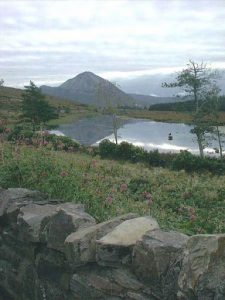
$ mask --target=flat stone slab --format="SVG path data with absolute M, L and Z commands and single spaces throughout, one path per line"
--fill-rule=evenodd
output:
M 3 217 L 5 214 L 8 217 L 19 212 L 19 208 L 31 203 L 44 203 L 48 196 L 43 193 L 36 191 L 32 191 L 27 189 L 21 188 L 10 188 L 6 190 L 0 190 L 0 217 Z
M 96 240 L 97 240 L 104 236 L 111 231 L 117 226 L 126 220 L 132 219 L 137 217 L 137 214 L 128 213 L 130 214 L 123 215 L 107 221 L 85 228 L 83 228 L 77 231 L 72 233 L 66 238 L 65 243 L 65 253 L 67 258 L 73 266 L 77 266 L 82 265 L 89 262 L 96 262 Z
M 116 245 L 127 247 L 134 245 L 147 231 L 152 230 L 159 228 L 159 226 L 156 220 L 150 217 L 140 217 L 134 219 L 128 220 L 119 225 L 112 231 L 98 241 L 99 244 Z
M 147 232 L 151 230 L 158 229 L 159 226 L 156 220 L 150 217 L 140 217 L 125 221 L 116 227 L 109 233 L 97 241 L 97 246 L 96 259 L 99 265 L 110 266 L 117 266 L 121 264 L 126 265 L 131 263 L 131 256 L 133 247 L 140 238 Z

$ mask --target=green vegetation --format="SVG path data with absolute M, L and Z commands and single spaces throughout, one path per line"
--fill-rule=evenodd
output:
M 12 187 L 22 187 L 39 190 L 48 193 L 50 197 L 84 203 L 87 211 L 100 221 L 122 214 L 130 212 L 135 212 L 141 215 L 151 214 L 157 219 L 162 227 L 167 229 L 175 229 L 189 234 L 202 233 L 224 232 L 225 228 L 224 218 L 225 210 L 225 176 L 218 176 L 205 172 L 201 174 L 194 173 L 189 174 L 184 171 L 172 171 L 166 168 L 152 167 L 147 167 L 141 163 L 133 164 L 123 161 L 117 162 L 110 160 L 103 160 L 85 153 L 77 152 L 52 151 L 42 146 L 36 148 L 15 144 L 6 144 L 2 147 L 0 159 L 0 186 L 5 188 Z
M 55 111 L 53 107 L 46 100 L 40 89 L 31 81 L 29 86 L 25 86 L 25 90 L 22 95 L 22 100 L 21 107 L 22 115 L 21 117 L 32 124 L 33 132 L 37 128 L 43 124 L 44 125 L 45 125 L 47 121 L 57 118 L 58 116 Z
M 161 122 L 182 123 L 191 124 L 192 120 L 192 116 L 191 113 L 187 112 L 164 111 L 152 111 L 141 109 L 127 109 L 125 110 L 120 110 L 118 113 L 120 116 L 128 118 L 132 118 L 147 119 Z M 225 112 L 222 116 L 225 121 Z
M 179 102 L 163 103 L 155 104 L 150 106 L 149 110 L 152 111 L 160 111 L 165 112 L 169 111 L 174 112 L 194 112 L 195 110 L 195 104 L 194 100 L 187 100 L 185 101 Z M 224 112 L 225 110 L 225 96 L 221 96 L 219 97 L 218 98 L 218 105 L 219 105 L 218 109 L 220 112 Z M 202 103 L 200 102 L 200 104 L 204 104 Z
M 215 83 L 215 79 L 217 78 L 217 74 L 209 69 L 206 64 L 199 64 L 191 60 L 190 60 L 185 69 L 178 73 L 175 82 L 169 83 L 163 83 L 162 86 L 168 88 L 180 87 L 191 100 L 193 100 L 195 109 L 192 120 L 194 127 L 190 132 L 196 135 L 200 154 L 203 159 L 204 155 L 204 148 L 208 145 L 205 137 L 206 133 L 211 132 L 212 130 L 211 126 L 218 125 L 215 115 L 218 114 L 218 99 L 220 90 Z M 222 159 L 222 152 L 221 143 L 219 140 L 220 148 L 220 154 Z M 212 112 L 214 115 L 214 118 L 212 118 Z M 211 116 L 209 123 L 209 116 Z M 210 105 L 211 111 L 209 108 Z M 220 137 L 220 134 L 217 136 Z M 218 132 L 218 126 L 217 129 Z
M 103 140 L 99 145 L 99 153 L 102 158 L 108 158 L 118 160 L 124 160 L 124 161 L 144 163 L 147 166 L 151 166 L 168 168 L 174 170 L 184 170 L 188 172 L 196 172 L 200 173 L 206 171 L 208 171 L 214 174 L 223 175 L 225 174 L 225 160 L 220 161 L 216 158 L 204 157 L 204 158 L 194 155 L 187 151 L 182 151 L 178 154 L 166 153 L 159 153 L 157 150 L 148 152 L 142 148 L 138 147 L 126 142 L 123 142 L 118 145 L 113 143 L 108 140 Z
M 46 96 L 46 100 L 47 100 L 49 104 L 55 108 L 55 112 L 58 114 L 58 118 L 49 121 L 48 125 L 53 127 L 61 124 L 70 123 L 84 117 L 92 116 L 97 114 L 95 108 L 91 106 L 85 105 L 51 96 Z M 11 126 L 12 126 L 20 121 L 21 110 L 22 102 L 22 94 L 24 90 L 7 87 L 1 86 L 0 89 L 0 119 L 5 121 Z

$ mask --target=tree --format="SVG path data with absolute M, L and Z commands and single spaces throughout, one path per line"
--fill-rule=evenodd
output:
M 2 87 L 4 83 L 4 80 L 2 79 L 0 79 L 0 87 Z
M 31 81 L 29 86 L 25 86 L 25 90 L 22 95 L 22 104 L 21 108 L 22 112 L 22 117 L 29 120 L 32 124 L 33 126 L 33 131 L 39 125 L 44 124 L 48 121 L 57 117 L 57 115 L 55 112 L 54 108 L 45 100 L 45 96 L 44 96 L 39 88 Z
M 182 88 L 189 100 L 193 100 L 195 104 L 195 113 L 193 118 L 193 122 L 195 126 L 191 132 L 196 134 L 198 144 L 201 158 L 204 154 L 205 133 L 210 130 L 206 115 L 208 111 L 202 110 L 212 92 L 219 89 L 216 86 L 215 80 L 217 76 L 216 72 L 211 71 L 203 62 L 199 64 L 191 60 L 190 60 L 185 69 L 178 73 L 175 82 L 171 83 L 163 83 L 162 86 L 167 88 L 172 87 L 178 87 Z
M 207 120 L 210 125 L 213 126 L 213 131 L 216 135 L 218 142 L 220 158 L 222 159 L 223 155 L 222 150 L 222 136 L 220 132 L 219 127 L 221 125 L 221 121 L 219 119 L 219 112 L 221 108 L 221 103 L 219 98 L 219 94 L 220 90 L 219 88 L 215 86 L 206 97 L 206 100 L 202 108 L 202 110 L 207 116 Z

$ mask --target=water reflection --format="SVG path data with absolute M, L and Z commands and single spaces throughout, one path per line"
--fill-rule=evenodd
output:
M 147 150 L 157 149 L 161 152 L 178 152 L 181 150 L 187 150 L 197 154 L 199 153 L 198 147 L 195 135 L 191 134 L 190 130 L 194 127 L 186 124 L 169 123 L 150 121 L 136 119 L 120 120 L 120 127 L 118 130 L 118 142 L 126 141 L 135 145 L 142 147 Z M 86 118 L 72 124 L 60 125 L 58 130 L 85 145 L 95 145 L 106 138 L 114 142 L 114 139 L 112 125 L 112 118 L 109 116 L 101 116 L 93 118 Z M 206 148 L 205 152 L 214 152 L 213 147 L 217 147 L 215 141 L 211 148 Z M 173 136 L 173 140 L 168 140 L 169 132 Z

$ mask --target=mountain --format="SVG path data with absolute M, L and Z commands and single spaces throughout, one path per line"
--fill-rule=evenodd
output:
M 85 104 L 93 104 L 99 106 L 114 106 L 121 105 L 132 106 L 136 103 L 133 98 L 119 89 L 109 81 L 102 78 L 91 72 L 84 72 L 79 74 L 75 77 L 66 81 L 58 87 L 42 86 L 40 87 L 43 93 L 50 95 L 55 96 L 66 99 L 79 102 Z

